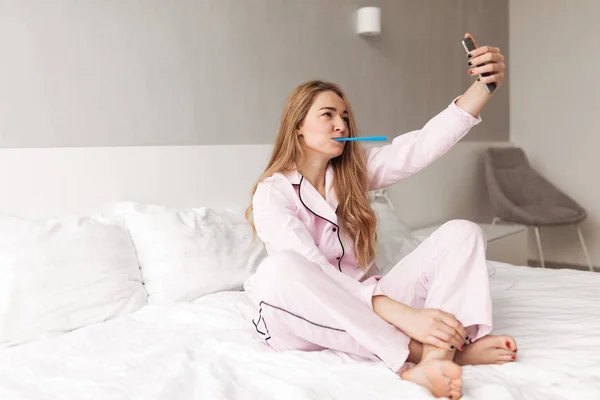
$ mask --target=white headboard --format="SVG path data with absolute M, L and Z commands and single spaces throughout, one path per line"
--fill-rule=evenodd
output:
M 42 215 L 84 214 L 99 212 L 109 204 L 120 201 L 134 201 L 180 207 L 216 206 L 243 207 L 248 205 L 252 186 L 265 167 L 272 149 L 272 145 L 230 145 L 226 146 L 169 146 L 0 149 L 0 211 L 17 214 Z M 491 218 L 486 193 L 481 160 L 483 150 L 494 143 L 463 142 L 458 144 L 447 154 L 424 171 L 390 188 L 390 196 L 397 211 L 411 228 L 417 228 L 455 218 L 478 220 Z
M 244 206 L 250 203 L 250 190 L 264 169 L 270 155 L 272 145 L 237 145 L 233 146 L 159 146 L 20 149 L 0 149 L 0 185 L 3 194 L 0 198 L 0 211 L 18 214 L 57 215 L 97 212 L 113 202 L 132 201 L 182 207 L 201 206 Z

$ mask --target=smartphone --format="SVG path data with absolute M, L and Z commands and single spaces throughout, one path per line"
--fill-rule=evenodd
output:
M 470 37 L 468 37 L 462 40 L 462 44 L 466 52 L 468 53 L 476 49 L 476 45 Z M 492 82 L 493 83 L 488 83 L 484 85 L 487 92 L 490 94 L 496 89 L 496 84 Z M 487 72 L 483 73 L 479 75 L 484 77 L 492 74 L 488 72 Z

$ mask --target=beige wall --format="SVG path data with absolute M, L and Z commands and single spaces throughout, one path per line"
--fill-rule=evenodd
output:
M 305 79 L 320 78 L 336 81 L 346 89 L 352 101 L 363 133 L 393 136 L 419 127 L 468 87 L 470 80 L 460 40 L 467 29 L 474 33 L 480 43 L 489 43 L 508 50 L 508 1 L 458 0 L 125 0 L 0 0 L 0 147 L 110 146 L 127 145 L 255 144 L 272 142 L 283 102 L 290 90 Z M 484 121 L 465 140 L 500 141 L 509 139 L 508 85 L 485 110 Z M 381 6 L 383 17 L 383 35 L 373 38 L 357 37 L 354 28 L 355 11 L 359 5 Z
M 581 0 L 577 1 L 511 0 L 510 5 L 510 87 L 511 141 L 525 149 L 535 167 L 544 175 L 588 210 L 589 218 L 582 226 L 595 265 L 600 265 L 600 187 L 599 183 L 600 165 L 598 154 L 600 150 L 600 82 L 598 75 L 600 68 L 600 25 L 597 20 L 600 15 L 600 2 L 595 0 Z M 547 259 L 558 262 L 586 264 L 573 227 L 563 228 L 547 228 L 542 230 L 542 239 Z M 534 260 L 537 256 L 531 240 L 530 253 Z

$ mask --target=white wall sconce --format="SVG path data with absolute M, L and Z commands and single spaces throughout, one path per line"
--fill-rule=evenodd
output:
M 365 36 L 370 36 L 379 35 L 381 32 L 381 9 L 377 7 L 363 7 L 357 10 L 357 34 Z

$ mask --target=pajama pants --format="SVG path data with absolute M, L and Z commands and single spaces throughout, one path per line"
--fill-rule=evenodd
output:
M 252 321 L 259 335 L 268 345 L 277 350 L 298 350 L 311 351 L 331 349 L 382 361 L 393 371 L 400 371 L 408 358 L 410 337 L 378 316 L 364 300 L 342 288 L 322 272 L 322 268 L 295 252 L 273 253 L 263 261 L 254 276 L 250 295 L 259 306 L 259 315 Z M 488 334 L 492 329 L 492 306 L 486 262 L 486 242 L 479 225 L 463 220 L 453 220 L 443 225 L 401 261 L 386 276 L 376 276 L 366 281 L 377 281 L 372 295 L 383 295 L 414 308 L 435 308 L 451 313 L 461 322 L 470 337 L 476 340 Z M 367 283 L 356 281 L 357 291 Z

